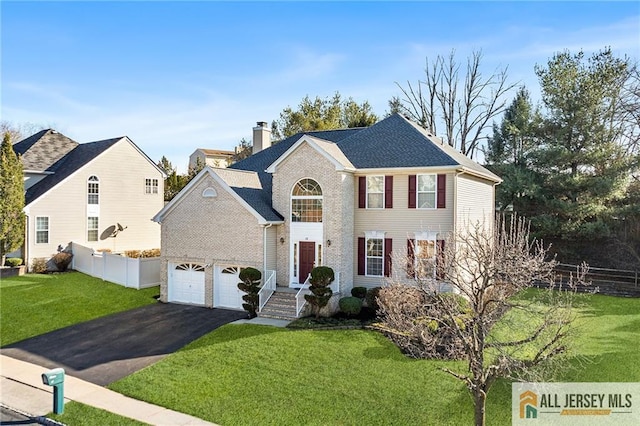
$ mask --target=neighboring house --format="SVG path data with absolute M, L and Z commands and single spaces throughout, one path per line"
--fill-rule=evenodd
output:
M 121 252 L 126 250 L 159 248 L 160 244 L 160 227 L 150 219 L 164 204 L 164 174 L 127 136 L 106 140 L 80 144 L 49 128 L 39 132 L 13 145 L 14 151 L 19 154 L 24 167 L 25 183 L 25 211 L 27 218 L 25 242 L 21 254 L 29 268 L 35 258 L 49 259 L 61 248 L 66 248 L 71 241 L 96 249 L 108 249 L 114 252 Z
M 189 156 L 189 169 L 193 169 L 199 165 L 212 167 L 223 168 L 230 166 L 233 161 L 234 151 L 217 150 L 198 148 Z
M 238 273 L 243 267 L 256 267 L 267 277 L 275 270 L 278 286 L 300 288 L 314 266 L 327 265 L 337 273 L 340 293 L 345 296 L 353 286 L 381 286 L 385 277 L 402 270 L 406 265 L 392 265 L 391 253 L 434 258 L 444 243 L 445 235 L 474 221 L 493 221 L 495 200 L 493 187 L 502 180 L 401 115 L 393 115 L 367 128 L 309 132 L 295 135 L 271 146 L 269 129 L 261 122 L 254 129 L 254 155 L 225 169 L 205 168 L 169 203 L 153 218 L 162 224 L 162 271 L 161 300 L 215 307 L 241 308 L 241 294 L 237 289 Z

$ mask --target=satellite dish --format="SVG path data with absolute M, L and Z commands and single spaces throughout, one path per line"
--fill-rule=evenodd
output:
M 105 240 L 106 239 L 114 236 L 114 233 L 117 233 L 115 225 L 111 225 L 103 231 L 100 237 L 101 240 Z
M 117 223 L 117 228 L 119 232 L 122 231 L 128 227 L 124 227 L 119 223 Z

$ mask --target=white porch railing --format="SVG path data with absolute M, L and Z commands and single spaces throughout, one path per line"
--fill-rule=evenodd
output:
M 310 283 L 309 282 L 311 276 L 310 273 L 302 286 L 299 290 L 296 295 L 296 317 L 299 317 L 300 314 L 306 303 L 307 303 L 304 297 L 305 294 L 312 294 L 309 290 Z
M 307 303 L 304 297 L 305 294 L 311 294 L 309 289 L 310 285 L 309 281 L 311 276 L 310 273 L 302 286 L 299 290 L 296 295 L 296 317 L 299 317 L 302 310 Z M 334 281 L 329 285 L 334 295 L 339 294 L 340 290 L 340 273 L 338 272 L 334 274 Z
M 276 271 L 272 270 L 266 270 L 265 273 L 266 278 L 263 285 L 260 290 L 258 294 L 259 298 L 259 307 L 258 311 L 261 311 L 271 296 L 272 296 L 276 289 Z

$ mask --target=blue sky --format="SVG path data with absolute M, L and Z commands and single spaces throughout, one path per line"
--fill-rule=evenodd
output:
M 563 50 L 593 52 L 610 45 L 617 55 L 640 59 L 640 3 L 636 2 L 163 2 L 1 2 L 1 118 L 14 123 L 36 123 L 53 127 L 80 143 L 127 135 L 156 162 L 164 155 L 181 171 L 185 171 L 189 155 L 198 147 L 232 150 L 242 137 L 249 139 L 256 121 L 273 121 L 286 106 L 295 107 L 305 95 L 327 97 L 337 91 L 360 102 L 369 101 L 377 115 L 384 115 L 390 97 L 400 94 L 395 82 L 416 81 L 423 76 L 426 56 L 447 55 L 453 48 L 461 61 L 473 50 L 482 49 L 485 74 L 507 65 L 511 81 L 525 83 L 536 99 L 538 88 L 533 66 L 544 65 L 554 53 Z

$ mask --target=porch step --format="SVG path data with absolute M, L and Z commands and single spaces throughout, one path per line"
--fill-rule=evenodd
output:
M 291 320 L 296 319 L 296 302 L 295 293 L 276 291 L 273 294 L 266 304 L 258 314 L 259 317 Z

